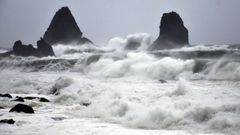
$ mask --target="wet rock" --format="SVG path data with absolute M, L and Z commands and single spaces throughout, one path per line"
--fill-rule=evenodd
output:
M 11 101 L 23 102 L 24 102 L 24 99 L 21 97 L 15 97 L 17 98 Z
M 68 7 L 62 7 L 61 9 L 57 11 L 52 20 L 49 27 L 48 28 L 43 37 L 45 41 L 51 45 L 60 43 L 63 44 L 69 44 L 73 42 L 76 42 L 80 44 L 88 43 L 92 43 L 90 40 L 84 37 L 83 38 L 83 34 L 79 28 L 71 12 Z
M 160 34 L 159 36 L 151 46 L 150 49 L 151 50 L 169 49 L 182 47 L 187 45 L 189 44 L 188 37 L 188 31 L 183 22 L 180 16 L 175 12 L 172 12 L 168 13 L 164 13 L 161 19 L 160 30 Z
M 11 98 L 13 97 L 9 94 L 7 93 L 5 94 L 0 94 L 0 97 L 4 97 Z
M 35 97 L 27 96 L 28 97 L 24 97 L 24 99 L 30 100 L 37 99 L 39 97 Z
M 24 99 L 31 100 L 37 99 L 41 102 L 51 102 L 49 100 L 43 97 L 36 97 L 26 96 L 28 97 L 24 97 Z
M 4 109 L 5 108 L 0 106 L 0 109 Z
M 38 101 L 43 102 L 51 102 L 49 100 L 43 97 L 42 97 L 38 99 L 40 100 Z
M 16 122 L 12 119 L 2 119 L 4 120 L 0 120 L 0 123 L 13 124 Z
M 18 104 L 12 108 L 9 112 L 17 112 L 20 113 L 18 112 L 30 113 L 34 113 L 34 112 L 33 108 L 27 105 L 23 104 Z
M 27 45 L 21 44 L 23 43 L 19 40 L 14 43 L 13 50 L 14 51 L 10 52 L 10 54 L 14 54 L 14 55 L 26 57 L 31 56 L 42 57 L 51 56 L 55 56 L 55 55 L 51 46 L 41 38 L 39 39 L 41 40 L 37 41 L 37 48 L 35 48 L 31 45 Z
M 89 102 L 82 102 L 81 105 L 84 106 L 88 107 L 88 106 L 92 104 Z
M 38 54 L 40 57 L 51 56 L 55 56 L 55 55 L 51 46 L 41 38 L 39 39 L 41 40 L 37 41 L 37 45 L 38 49 L 37 47 L 38 53 Z
M 37 56 L 38 54 L 37 49 L 35 48 L 31 45 L 26 45 L 22 44 L 21 40 L 19 40 L 15 42 L 13 48 L 13 54 L 20 56 L 26 56 L 24 57 L 29 56 Z

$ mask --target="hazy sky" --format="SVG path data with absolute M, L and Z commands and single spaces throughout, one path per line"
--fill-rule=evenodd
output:
M 63 6 L 68 6 L 72 12 L 80 28 L 86 37 L 87 37 L 97 44 L 101 44 L 105 43 L 110 39 L 117 36 L 124 37 L 129 34 L 140 32 L 150 33 L 155 38 L 158 36 L 160 19 L 163 13 L 171 11 L 175 11 L 179 13 L 189 31 L 190 44 L 211 44 L 216 43 L 220 44 L 229 43 L 240 43 L 240 0 L 37 0 L 0 0 L 0 47 L 12 47 L 14 41 L 21 39 L 25 44 L 34 43 L 43 35 L 56 11 Z

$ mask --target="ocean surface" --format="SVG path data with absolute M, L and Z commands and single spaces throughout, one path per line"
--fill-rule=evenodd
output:
M 33 100 L 27 100 L 23 103 L 32 106 L 35 112 L 34 114 L 14 113 L 9 113 L 10 108 L 19 102 L 14 102 L 7 98 L 0 98 L 0 105 L 6 109 L 0 109 L 0 119 L 13 118 L 16 122 L 14 125 L 0 124 L 0 135 L 44 135 L 48 134 L 69 135 L 139 135 L 240 135 L 240 51 L 237 46 L 221 45 L 199 45 L 177 49 L 156 51 L 149 52 L 147 48 L 151 42 L 148 35 L 144 34 L 132 35 L 125 39 L 117 38 L 110 40 L 108 44 L 104 46 L 82 45 L 62 45 L 60 44 L 53 46 L 56 57 L 46 57 L 42 58 L 13 56 L 0 58 L 0 93 L 9 93 L 14 96 L 36 96 L 45 97 L 52 102 L 44 103 Z M 138 41 L 142 44 L 138 50 L 123 50 L 128 41 L 133 39 Z

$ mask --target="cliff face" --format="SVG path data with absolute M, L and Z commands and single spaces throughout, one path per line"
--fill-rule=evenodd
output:
M 172 12 L 168 13 L 164 13 L 161 19 L 160 27 L 160 34 L 158 38 L 155 41 L 150 48 L 150 50 L 169 49 L 175 48 L 182 47 L 189 44 L 188 37 L 188 31 L 183 22 L 180 16 L 175 12 Z
M 45 41 L 51 45 L 59 43 L 64 44 L 68 44 L 74 42 L 79 43 L 77 44 L 92 43 L 90 40 L 82 36 L 83 34 L 79 28 L 77 24 L 68 7 L 62 7 L 61 9 L 57 11 L 52 20 L 49 27 L 48 28 L 43 37 Z

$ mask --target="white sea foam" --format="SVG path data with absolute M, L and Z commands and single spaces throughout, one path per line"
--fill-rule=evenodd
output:
M 79 46 L 69 45 L 70 46 L 57 45 L 53 47 L 57 57 L 46 57 L 42 58 L 30 57 L 25 58 L 13 56 L 0 59 L 0 93 L 11 93 L 14 97 L 19 96 L 44 96 L 52 101 L 49 103 L 42 103 L 35 101 L 26 101 L 25 103 L 32 106 L 36 113 L 32 115 L 19 114 L 15 113 L 8 113 L 9 109 L 17 103 L 7 98 L 0 98 L 0 106 L 6 108 L 1 111 L 0 119 L 11 118 L 16 119 L 16 124 L 11 127 L 8 125 L 0 125 L 0 132 L 4 134 L 57 134 L 112 134 L 136 134 L 220 134 L 239 135 L 240 123 L 239 115 L 240 113 L 239 93 L 240 66 L 237 54 L 231 55 L 227 54 L 216 58 L 203 57 L 199 58 L 195 56 L 205 55 L 207 50 L 216 51 L 227 49 L 226 47 L 208 47 L 204 46 L 200 47 L 183 48 L 174 50 L 165 50 L 159 53 L 149 52 L 145 51 L 147 45 L 151 43 L 149 34 L 133 34 L 123 38 L 115 38 L 110 41 L 107 46 L 103 47 L 88 45 Z M 139 49 L 134 51 L 124 50 L 126 43 L 136 41 L 141 43 Z M 177 57 L 174 53 L 179 53 L 184 52 L 188 52 L 185 58 Z

